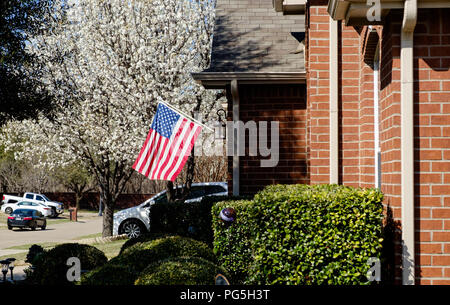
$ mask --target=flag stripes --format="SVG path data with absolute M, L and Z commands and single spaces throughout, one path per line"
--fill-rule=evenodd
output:
M 181 171 L 189 156 L 196 140 L 202 129 L 200 125 L 178 114 L 176 116 L 170 113 L 171 116 L 167 115 L 168 111 L 174 111 L 165 107 L 160 113 L 160 103 L 151 128 L 135 162 L 133 168 L 140 173 L 153 180 L 167 180 L 174 181 Z M 168 134 L 167 130 L 168 126 L 173 128 Z M 160 128 L 164 133 L 170 137 L 165 136 L 158 128 Z

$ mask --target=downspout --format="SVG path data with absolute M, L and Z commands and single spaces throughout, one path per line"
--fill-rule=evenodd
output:
M 329 104 L 330 118 L 330 127 L 329 131 L 330 135 L 330 165 L 330 184 L 338 184 L 339 180 L 339 174 L 338 160 L 339 156 L 338 143 L 339 130 L 338 113 L 338 21 L 333 20 L 330 16 L 329 27 L 330 27 L 329 36 L 330 51 L 329 64 L 329 80 L 330 100 Z
M 415 282 L 415 272 L 414 268 L 415 264 L 414 225 L 414 123 L 414 82 L 413 41 L 414 31 L 417 20 L 417 0 L 405 0 L 403 20 L 401 31 L 401 51 L 400 55 L 401 67 L 401 197 L 402 219 L 402 283 L 405 285 L 413 285 Z
M 231 135 L 233 138 L 233 171 L 232 175 L 233 181 L 233 196 L 239 196 L 240 192 L 240 184 L 239 177 L 240 179 L 239 160 L 238 143 L 239 141 L 237 131 L 239 131 L 235 128 L 233 128 L 233 135 Z M 236 79 L 231 80 L 231 89 L 232 101 L 233 105 L 232 106 L 232 110 L 233 122 L 236 123 L 239 121 L 239 98 L 238 83 Z

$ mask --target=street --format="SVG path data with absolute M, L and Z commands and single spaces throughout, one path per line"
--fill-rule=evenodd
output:
M 23 251 L 11 249 L 6 249 L 11 247 L 30 244 L 36 244 L 52 242 L 61 243 L 70 241 L 72 242 L 78 237 L 84 236 L 101 232 L 102 228 L 102 218 L 93 213 L 86 213 L 82 214 L 79 214 L 78 222 L 65 222 L 52 224 L 50 221 L 48 224 L 46 230 L 37 229 L 35 232 L 28 229 L 20 230 L 16 228 L 12 231 L 8 230 L 4 228 L 0 229 L 0 257 L 6 255 L 21 252 Z

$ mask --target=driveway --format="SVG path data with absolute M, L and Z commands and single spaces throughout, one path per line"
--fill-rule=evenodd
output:
M 102 231 L 102 218 L 92 213 L 88 213 L 84 214 L 79 214 L 79 222 L 65 222 L 52 224 L 48 223 L 46 230 L 37 229 L 35 232 L 27 229 L 22 231 L 16 228 L 12 231 L 5 229 L 0 229 L 0 256 L 21 252 L 21 251 L 11 249 L 7 250 L 9 247 L 31 244 L 36 244 L 52 242 L 61 243 L 70 241 L 73 242 L 78 237 L 99 233 Z

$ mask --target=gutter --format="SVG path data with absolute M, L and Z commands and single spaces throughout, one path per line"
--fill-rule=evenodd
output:
M 208 88 L 223 88 L 230 84 L 234 80 L 239 81 L 239 84 L 277 84 L 275 83 L 284 84 L 306 84 L 306 74 L 303 70 L 302 72 L 206 72 L 190 73 L 196 82 Z
M 414 213 L 414 129 L 414 66 L 413 59 L 414 55 L 413 51 L 414 41 L 413 43 L 414 31 L 417 20 L 417 0 L 405 0 L 403 20 L 401 31 L 401 51 L 400 55 L 401 69 L 401 197 L 402 219 L 402 283 L 405 285 L 413 285 L 415 282 L 415 268 Z
M 339 132 L 338 109 L 338 25 L 338 21 L 334 20 L 329 16 L 329 25 L 330 29 L 329 34 L 330 55 L 329 62 L 329 81 L 330 99 L 329 103 L 330 127 L 329 131 L 330 133 L 330 173 L 329 179 L 330 184 L 338 184 L 339 180 L 339 150 L 338 143 Z
M 240 196 L 240 162 L 238 148 L 238 133 L 237 135 L 238 130 L 235 128 L 233 128 L 233 135 L 230 136 L 233 137 L 233 170 L 232 174 L 233 184 L 233 196 Z M 233 123 L 239 122 L 239 107 L 240 101 L 239 99 L 238 80 L 234 78 L 231 82 L 232 108 Z

